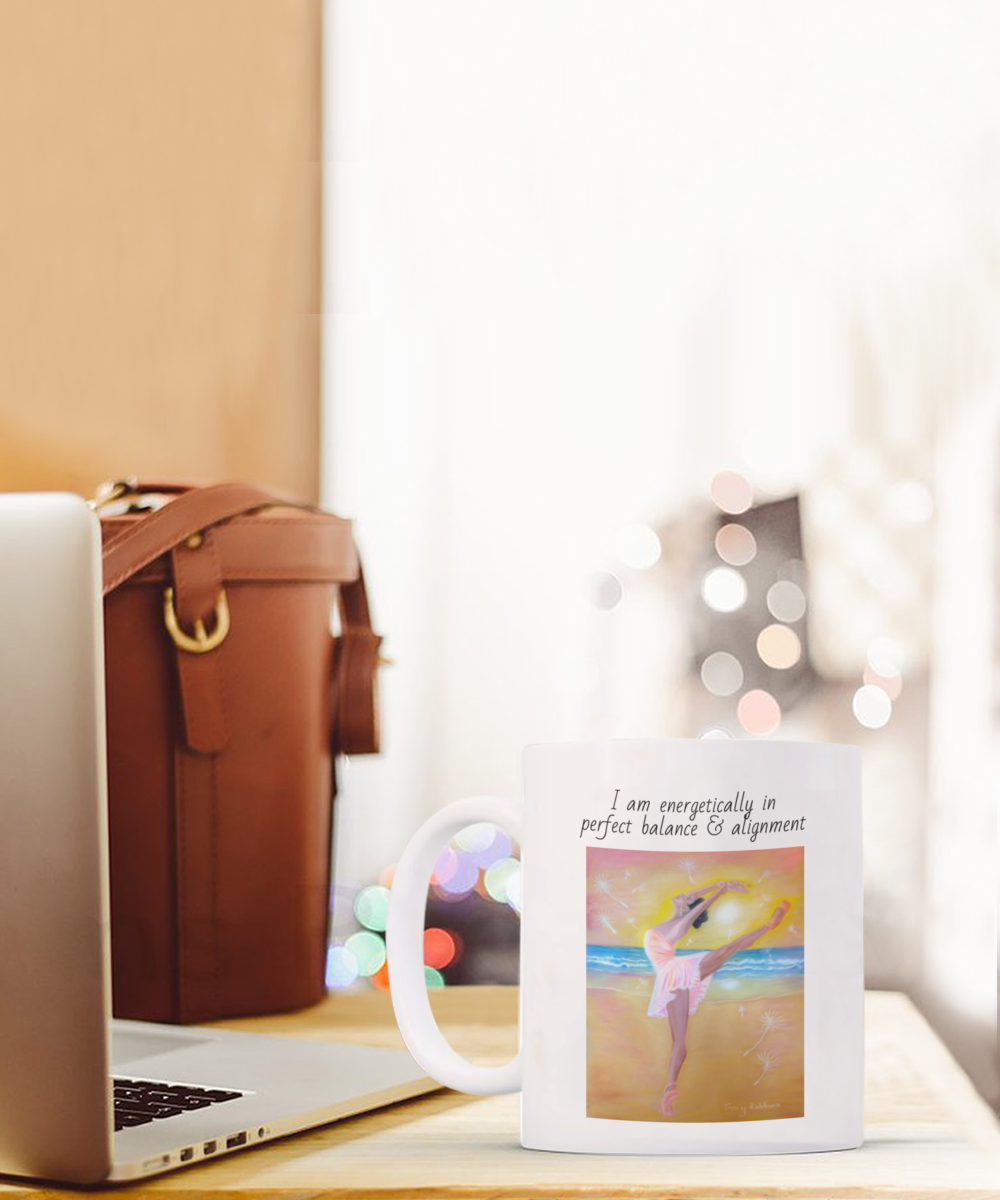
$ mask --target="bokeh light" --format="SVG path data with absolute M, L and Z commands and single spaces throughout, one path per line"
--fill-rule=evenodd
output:
M 344 948 L 355 956 L 357 974 L 364 977 L 372 976 L 386 963 L 386 953 L 385 942 L 378 934 L 365 930 L 353 934 L 346 940 Z
M 699 735 L 702 740 L 727 740 L 732 738 L 732 735 L 724 729 L 719 727 L 715 727 L 706 730 Z
M 806 596 L 797 583 L 787 579 L 776 582 L 768 589 L 766 600 L 768 610 L 776 620 L 790 624 L 800 620 L 806 610 Z
M 701 666 L 701 679 L 706 689 L 712 694 L 718 696 L 729 696 L 738 691 L 742 685 L 744 676 L 742 665 L 734 655 L 725 651 L 716 651 L 706 657 Z
M 479 868 L 470 856 L 462 853 L 458 858 L 454 874 L 448 880 L 441 882 L 438 886 L 438 892 L 444 899 L 451 900 L 460 898 L 473 889 L 476 885 L 479 875 Z
M 715 550 L 723 561 L 732 566 L 742 566 L 747 564 L 755 557 L 757 549 L 756 540 L 752 532 L 743 525 L 734 523 L 722 526 L 715 535 Z
M 795 665 L 801 657 L 801 643 L 796 633 L 785 625 L 773 624 L 763 629 L 758 636 L 756 644 L 759 657 L 766 665 L 775 669 L 787 669 Z
M 737 706 L 737 716 L 741 725 L 748 733 L 760 736 L 768 735 L 777 729 L 781 720 L 781 709 L 775 698 L 764 689 L 754 689 L 742 695 Z
M 493 842 L 497 829 L 495 825 L 489 822 L 481 822 L 467 826 L 458 833 L 453 840 L 456 846 L 467 852 L 476 852 L 484 850 Z
M 459 860 L 458 855 L 452 846 L 446 845 L 436 860 L 431 875 L 431 882 L 439 885 L 445 883 L 453 877 L 458 867 Z
M 645 524 L 636 523 L 625 526 L 619 530 L 614 539 L 615 552 L 620 560 L 628 567 L 641 570 L 650 568 L 659 560 L 662 550 L 660 539 L 654 530 Z
M 333 946 L 328 949 L 326 968 L 326 985 L 332 989 L 341 989 L 349 986 L 357 980 L 359 974 L 357 961 L 354 954 L 345 946 Z
M 602 571 L 592 573 L 586 580 L 586 594 L 591 604 L 598 609 L 607 611 L 616 607 L 623 597 L 623 589 L 621 583 L 617 577 L 609 572 Z
M 493 864 L 485 871 L 484 881 L 487 892 L 497 902 L 506 903 L 508 899 L 508 881 L 514 875 L 520 873 L 520 862 L 516 859 L 509 857 Z
M 380 932 L 385 931 L 387 919 L 389 898 L 389 891 L 387 887 L 380 885 L 371 885 L 361 890 L 355 899 L 354 906 L 355 915 L 359 923 L 369 929 Z
M 712 480 L 710 487 L 711 498 L 722 511 L 729 514 L 738 515 L 750 508 L 753 500 L 753 491 L 748 481 L 736 471 L 726 470 L 716 474 Z
M 439 928 L 429 928 L 424 931 L 423 942 L 423 955 L 425 965 L 439 969 L 446 967 L 454 960 L 456 951 L 456 944 L 451 934 L 446 930 Z
M 463 901 L 474 891 L 490 902 L 504 903 L 521 915 L 521 866 L 511 837 L 493 822 L 480 822 L 464 827 L 439 854 L 432 872 L 431 885 L 435 896 L 449 902 Z M 364 979 L 377 989 L 388 990 L 389 982 L 384 933 L 388 916 L 389 888 L 399 864 L 394 864 L 379 874 L 380 884 L 368 886 L 352 897 L 354 917 L 364 927 L 329 949 L 327 959 L 327 987 L 342 990 Z M 447 986 L 442 971 L 458 960 L 464 950 L 462 940 L 457 932 L 433 926 L 424 932 L 425 979 L 428 987 L 439 988 Z
M 702 582 L 701 594 L 706 604 L 715 611 L 723 613 L 735 612 L 745 603 L 747 596 L 747 585 L 742 575 L 730 567 L 719 567 L 711 570 L 706 574 Z
M 440 971 L 435 968 L 428 966 L 424 967 L 425 984 L 428 989 L 438 989 L 446 986 L 445 980 Z
M 505 832 L 495 827 L 493 838 L 489 845 L 481 850 L 470 852 L 470 856 L 479 868 L 484 870 L 494 863 L 511 855 L 512 845 L 511 840 Z
M 901 674 L 904 663 L 904 651 L 902 645 L 896 640 L 887 636 L 880 636 L 872 640 L 869 644 L 867 652 L 868 663 L 877 674 L 886 678 L 891 678 Z
M 854 714 L 859 723 L 867 728 L 876 729 L 883 727 L 891 717 L 892 703 L 888 695 L 878 686 L 865 684 L 854 693 L 852 704 Z

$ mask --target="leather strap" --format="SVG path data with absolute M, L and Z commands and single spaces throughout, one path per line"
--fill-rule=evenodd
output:
M 350 522 L 328 513 L 317 513 L 291 508 L 272 508 L 238 516 L 211 527 L 212 538 L 219 557 L 220 569 L 227 586 L 242 583 L 345 583 L 358 577 L 358 560 Z M 174 582 L 170 555 L 165 553 L 124 581 L 115 592 L 134 587 L 165 586 Z M 133 513 L 101 516 L 102 536 L 105 545 L 143 519 L 145 514 Z
M 106 543 L 103 554 L 105 596 L 154 560 L 169 552 L 173 579 L 174 607 L 182 628 L 191 629 L 196 619 L 207 621 L 223 586 L 217 555 L 211 533 L 212 524 L 282 502 L 265 491 L 239 484 L 223 484 L 186 490 L 168 485 L 130 481 L 130 493 L 176 491 L 174 498 L 160 508 L 150 511 Z M 190 749 L 202 755 L 222 751 L 229 737 L 226 716 L 223 654 L 221 650 L 197 655 L 178 650 L 176 660 L 185 739 Z M 197 549 L 187 544 L 196 534 L 200 537 Z
M 224 655 L 224 645 L 213 652 L 198 655 L 179 651 L 176 656 L 186 740 L 191 749 L 202 754 L 216 753 L 225 747 L 230 732 L 226 716 Z M 223 587 L 223 580 L 212 532 L 209 528 L 200 537 L 199 544 L 194 548 L 183 542 L 170 551 L 176 615 L 182 628 L 191 630 L 198 618 L 207 623 Z
M 341 621 L 340 634 L 334 639 L 333 684 L 331 738 L 335 753 L 354 754 L 377 753 L 380 747 L 379 705 L 377 692 L 379 653 L 382 639 L 372 628 L 363 573 L 360 566 L 357 579 L 341 586 L 338 592 L 338 604 Z
M 321 512 L 316 506 L 280 498 L 250 485 L 226 483 L 180 490 L 182 485 L 154 484 L 130 481 L 130 491 L 176 493 L 173 499 L 142 517 L 106 542 L 103 552 L 104 596 L 169 551 L 179 592 L 181 581 L 176 573 L 186 540 L 223 521 L 264 508 L 282 506 Z M 339 585 L 337 597 L 342 629 L 334 641 L 332 660 L 332 712 L 331 741 L 334 753 L 375 753 L 379 747 L 379 730 L 376 680 L 381 639 L 373 630 L 364 579 L 360 567 L 357 579 Z M 189 745 L 205 753 L 220 749 L 227 739 L 221 685 L 215 677 L 216 664 L 182 664 L 181 671 L 192 677 L 185 680 L 185 724 Z M 207 597 L 204 578 L 192 593 L 177 600 L 186 608 Z M 215 659 L 215 652 L 195 657 L 204 660 Z M 193 657 L 180 652 L 181 659 Z
M 260 489 L 247 485 L 225 483 L 181 492 L 162 507 L 150 512 L 107 543 L 103 552 L 104 595 L 108 594 L 144 567 L 193 535 L 219 522 L 267 507 L 282 506 L 316 510 L 314 506 L 280 499 Z

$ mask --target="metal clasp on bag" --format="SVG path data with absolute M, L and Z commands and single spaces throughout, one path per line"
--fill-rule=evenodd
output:
M 220 590 L 214 610 L 215 622 L 211 633 L 207 632 L 203 621 L 198 617 L 194 622 L 194 637 L 182 629 L 176 615 L 174 603 L 174 589 L 169 585 L 164 592 L 164 621 L 167 631 L 178 648 L 189 653 L 200 654 L 207 653 L 218 647 L 225 639 L 230 629 L 230 615 L 225 589 Z
M 104 507 L 135 493 L 138 486 L 138 479 L 133 476 L 126 478 L 106 481 L 99 486 L 95 494 L 87 503 L 95 512 L 99 512 Z

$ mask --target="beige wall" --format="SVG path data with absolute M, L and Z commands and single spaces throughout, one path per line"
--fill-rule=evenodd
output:
M 59 486 L 84 491 L 101 478 L 125 474 L 189 479 L 245 478 L 311 497 L 318 489 L 320 220 L 320 0 L 4 0 L 0 7 L 0 490 Z

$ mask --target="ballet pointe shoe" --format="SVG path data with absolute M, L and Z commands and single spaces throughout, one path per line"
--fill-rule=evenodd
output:
M 771 917 L 766 924 L 767 930 L 773 930 L 778 926 L 790 910 L 791 906 L 788 901 L 781 901 L 776 907 Z
M 664 1117 L 671 1117 L 673 1114 L 673 1105 L 679 1093 L 679 1089 L 676 1084 L 668 1084 L 664 1089 L 659 1106 L 659 1110 Z

